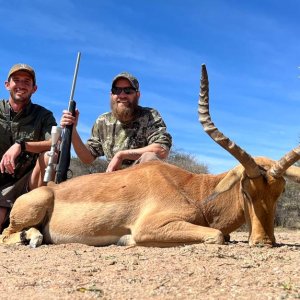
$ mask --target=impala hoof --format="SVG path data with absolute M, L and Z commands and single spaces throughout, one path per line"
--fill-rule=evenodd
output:
M 225 243 L 224 235 L 220 232 L 214 235 L 210 236 L 209 236 L 205 238 L 204 243 L 209 244 L 220 244 L 220 245 Z
M 23 244 L 27 244 L 28 245 L 32 248 L 34 248 L 38 247 L 42 244 L 43 240 L 43 235 L 35 228 L 30 228 L 29 230 L 25 230 L 21 232 L 21 240 Z

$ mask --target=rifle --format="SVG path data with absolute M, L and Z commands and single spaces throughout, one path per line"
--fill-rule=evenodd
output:
M 56 154 L 59 150 L 58 148 L 61 135 L 61 127 L 57 126 L 52 126 L 51 133 L 51 148 L 49 152 L 46 153 L 49 157 L 47 168 L 45 169 L 45 173 L 43 181 L 46 182 L 52 181 L 54 177 L 57 164 L 57 154 Z
M 71 156 L 70 153 L 72 138 L 72 133 L 73 125 L 68 125 L 62 129 L 61 137 L 61 141 L 59 146 L 58 163 L 56 166 L 56 170 L 55 183 L 59 183 L 67 180 Z M 78 52 L 77 58 L 71 91 L 68 108 L 68 111 L 72 113 L 73 116 L 75 116 L 76 103 L 73 99 L 76 84 L 77 76 L 79 65 L 81 53 Z M 52 175 L 48 176 L 47 174 L 52 172 L 54 163 L 50 167 L 51 171 L 47 172 L 47 169 L 45 173 L 44 182 L 47 182 L 53 179 Z M 49 168 L 49 163 L 51 164 L 51 155 L 48 164 Z M 58 140 L 56 139 L 55 146 Z M 54 139 L 56 138 L 54 135 Z M 52 146 L 51 149 L 52 151 Z

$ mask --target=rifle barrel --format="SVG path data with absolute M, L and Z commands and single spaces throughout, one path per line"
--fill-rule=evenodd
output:
M 58 183 L 67 180 L 67 173 L 69 169 L 71 156 L 70 149 L 71 149 L 73 124 L 64 127 L 62 131 L 60 148 L 58 162 L 56 171 L 55 182 Z M 70 97 L 68 110 L 75 116 L 76 103 L 73 99 L 77 76 L 79 65 L 81 52 L 78 52 L 73 80 Z
M 76 62 L 74 75 L 71 89 L 70 100 L 73 100 L 74 94 L 76 83 L 78 70 L 80 61 L 81 54 L 79 51 L 77 55 L 77 60 Z

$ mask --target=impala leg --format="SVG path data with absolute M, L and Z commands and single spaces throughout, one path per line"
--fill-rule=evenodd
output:
M 43 240 L 43 236 L 38 229 L 37 229 L 33 227 L 24 232 L 24 237 L 27 243 L 29 243 L 30 247 L 35 248 L 41 245 Z
M 196 225 L 182 220 L 178 220 L 166 222 L 159 221 L 160 225 L 158 226 L 154 219 L 150 222 L 148 218 L 143 223 L 138 226 L 132 233 L 133 238 L 137 245 L 150 246 L 167 247 L 179 245 L 192 244 L 199 243 L 220 244 L 224 244 L 224 237 L 221 231 L 212 228 Z
M 120 238 L 117 243 L 118 246 L 135 246 L 136 244 L 135 240 L 134 240 L 132 235 L 130 234 L 126 235 L 125 235 Z
M 29 244 L 31 248 L 35 248 L 41 245 L 43 240 L 43 236 L 40 232 L 40 231 L 35 228 L 32 227 L 32 228 L 18 232 L 10 234 L 7 234 L 7 229 L 3 231 L 3 233 L 0 237 L 0 244 L 25 244 L 25 245 Z
M 47 187 L 42 187 L 34 190 L 19 197 L 16 201 L 11 211 L 10 216 L 10 223 L 8 227 L 3 232 L 1 238 L 2 242 L 9 241 L 5 243 L 16 243 L 23 242 L 27 241 L 33 247 L 39 246 L 42 240 L 42 236 L 40 232 L 35 228 L 31 228 L 39 225 L 44 221 L 48 211 L 52 209 L 53 203 L 53 192 Z
M 21 236 L 22 232 L 12 233 L 14 234 L 8 234 L 4 231 L 6 231 L 6 228 L 0 236 L 0 244 L 22 244 L 22 240 Z

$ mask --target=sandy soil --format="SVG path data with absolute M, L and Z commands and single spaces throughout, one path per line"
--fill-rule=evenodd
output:
M 1 299 L 152 299 L 285 299 L 300 299 L 300 231 L 276 230 L 276 235 L 279 246 L 274 248 L 258 247 L 250 248 L 247 243 L 247 233 L 241 232 L 236 232 L 231 235 L 231 242 L 226 245 L 209 245 L 201 244 L 170 248 L 152 248 L 136 247 L 128 248 L 115 246 L 103 247 L 94 247 L 77 244 L 53 245 L 43 245 L 36 249 L 18 245 L 10 246 L 0 245 L 0 275 Z

